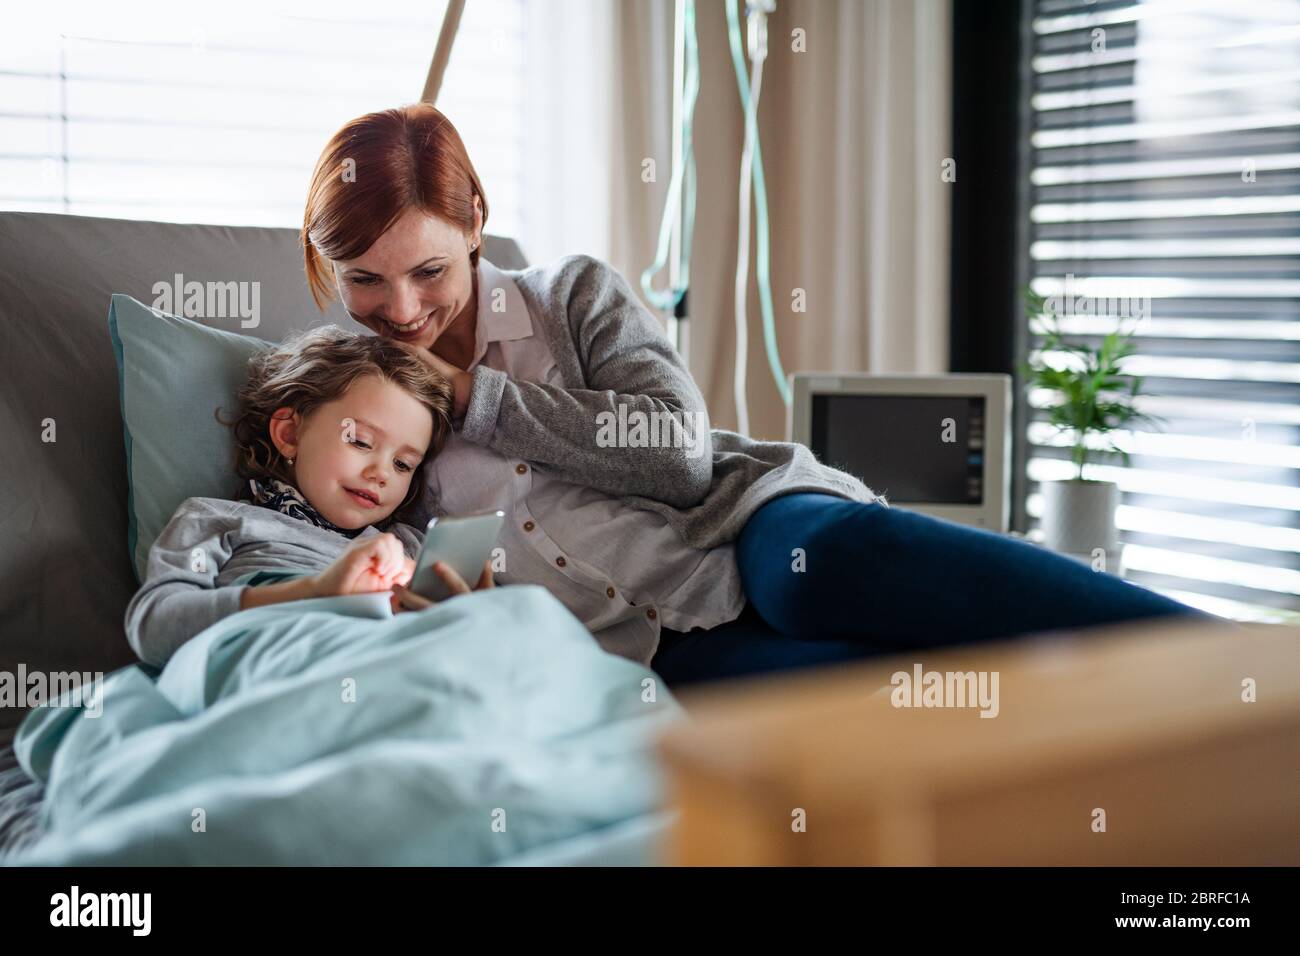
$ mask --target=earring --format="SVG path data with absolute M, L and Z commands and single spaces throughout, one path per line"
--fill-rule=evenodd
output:
M 291 466 L 295 463 L 293 458 L 288 458 L 287 460 L 287 464 Z

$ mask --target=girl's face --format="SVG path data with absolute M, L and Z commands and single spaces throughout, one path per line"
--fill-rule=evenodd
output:
M 482 217 L 477 197 L 474 234 L 467 237 L 455 226 L 411 206 L 358 259 L 331 260 L 342 303 L 354 320 L 380 336 L 428 348 L 458 319 L 472 316 L 474 292 L 469 250 L 480 242 Z
M 270 424 L 270 435 L 283 457 L 295 459 L 292 468 L 297 489 L 331 523 L 350 530 L 381 522 L 395 511 L 407 494 L 413 474 L 430 446 L 433 432 L 432 412 L 402 388 L 374 374 L 356 380 L 342 397 L 321 406 L 305 417 L 286 407 L 277 410 Z

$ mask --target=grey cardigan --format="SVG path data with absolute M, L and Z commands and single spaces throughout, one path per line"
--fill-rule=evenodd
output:
M 597 442 L 599 413 L 617 414 L 621 403 L 631 413 L 671 413 L 677 416 L 707 414 L 702 394 L 657 320 L 643 307 L 619 271 L 592 256 L 572 254 L 547 265 L 504 271 L 516 284 L 557 363 L 565 387 L 511 379 L 503 372 L 481 364 L 474 368 L 471 395 L 461 427 L 462 437 L 508 456 L 524 459 L 561 477 L 619 497 L 625 505 L 660 513 L 690 547 L 707 549 L 736 540 L 749 517 L 767 500 L 793 492 L 822 492 L 852 500 L 889 504 L 855 476 L 819 463 L 809 449 L 798 443 L 757 441 L 723 429 L 702 429 L 712 447 L 692 458 L 686 447 L 601 447 Z

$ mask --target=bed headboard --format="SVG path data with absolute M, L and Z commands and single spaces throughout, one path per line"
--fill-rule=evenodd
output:
M 155 282 L 185 281 L 260 281 L 260 325 L 243 331 L 237 318 L 198 321 L 278 342 L 290 331 L 328 322 L 359 329 L 336 301 L 323 315 L 317 310 L 306 285 L 296 229 L 162 223 L 40 213 L 0 212 L 0 475 L 0 670 L 107 672 L 134 661 L 123 632 L 123 614 L 135 587 L 127 546 L 127 478 L 116 368 L 106 321 L 110 294 L 120 291 L 152 304 Z M 505 269 L 527 265 L 518 244 L 510 239 L 484 236 L 486 258 Z M 0 729 L 17 725 L 23 712 L 0 706 Z

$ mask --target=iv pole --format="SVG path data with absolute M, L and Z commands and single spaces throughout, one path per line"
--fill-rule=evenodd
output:
M 449 0 L 440 29 L 438 38 L 420 101 L 434 106 L 449 61 L 466 0 Z

